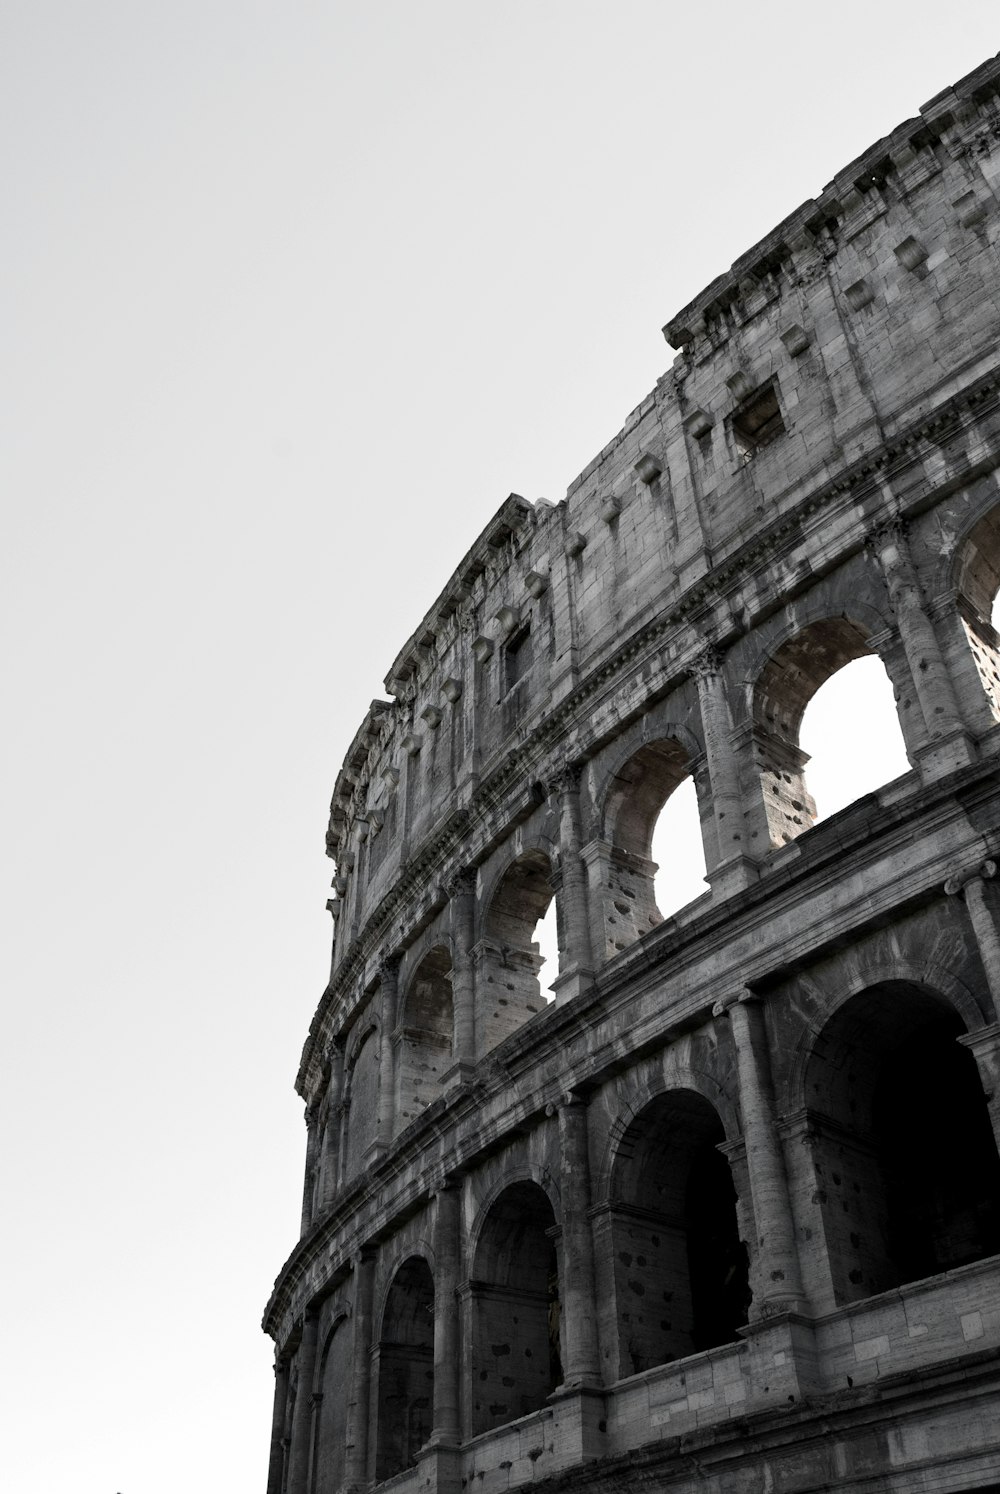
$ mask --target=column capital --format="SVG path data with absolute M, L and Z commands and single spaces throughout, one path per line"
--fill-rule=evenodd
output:
M 443 884 L 444 891 L 449 901 L 460 897 L 474 895 L 476 887 L 477 874 L 474 868 L 461 868 L 448 875 Z
M 579 791 L 583 770 L 583 764 L 579 762 L 567 761 L 553 767 L 546 783 L 547 792 L 561 797 Z
M 987 859 L 978 865 L 953 874 L 944 882 L 944 892 L 950 896 L 955 896 L 963 892 L 968 883 L 977 880 L 985 880 L 995 877 L 997 870 L 997 863 L 991 859 Z
M 717 644 L 707 640 L 702 640 L 702 646 L 689 663 L 689 667 L 692 674 L 699 683 L 716 677 L 721 673 L 723 661 L 723 652 Z
M 384 982 L 394 979 L 398 974 L 404 956 L 402 951 L 392 951 L 380 957 L 377 967 L 379 981 Z
M 908 526 L 902 516 L 897 513 L 882 517 L 869 530 L 865 538 L 865 547 L 874 558 L 881 564 L 883 555 L 886 550 L 892 548 L 902 551 L 906 551 Z
M 343 1058 L 346 1044 L 346 1038 L 344 1032 L 339 1032 L 329 1037 L 326 1044 L 323 1056 L 324 1067 L 335 1061 Z
M 716 1018 L 725 1015 L 730 1015 L 734 1007 L 755 1005 L 762 1006 L 765 999 L 749 987 L 745 987 L 740 990 L 732 992 L 717 999 L 712 1008 L 712 1016 Z

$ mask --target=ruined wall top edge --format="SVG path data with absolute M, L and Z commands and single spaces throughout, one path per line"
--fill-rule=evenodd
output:
M 330 911 L 341 916 L 336 958 L 403 899 L 434 909 L 438 879 L 448 874 L 443 847 L 482 837 L 484 820 L 513 824 L 534 779 L 568 751 L 586 757 L 587 692 L 599 677 L 622 677 L 655 636 L 660 674 L 682 678 L 697 649 L 753 622 L 733 615 L 731 587 L 794 535 L 797 551 L 785 577 L 761 571 L 761 606 L 774 605 L 818 557 L 837 511 L 844 545 L 862 543 L 864 526 L 889 502 L 884 477 L 892 453 L 918 452 L 921 432 L 997 373 L 1000 305 L 996 260 L 1000 236 L 1000 63 L 995 58 L 946 91 L 838 175 L 819 197 L 796 211 L 668 323 L 669 340 L 682 347 L 672 367 L 557 504 L 531 504 L 513 493 L 501 505 L 394 662 L 384 682 L 391 699 L 374 701 L 351 745 L 334 789 L 327 843 L 338 870 Z M 827 535 L 806 516 L 823 512 Z

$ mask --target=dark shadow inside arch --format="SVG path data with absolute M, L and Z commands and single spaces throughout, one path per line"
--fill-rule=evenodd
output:
M 320 1399 L 316 1416 L 314 1456 L 315 1471 L 312 1494 L 339 1494 L 345 1474 L 345 1451 L 347 1424 L 347 1398 L 344 1392 L 351 1370 L 351 1337 L 347 1321 L 343 1316 L 334 1326 L 327 1338 L 322 1355 L 319 1381 Z
M 757 681 L 753 703 L 754 742 L 772 846 L 787 844 L 815 823 L 820 814 L 847 805 L 909 769 L 890 680 L 869 647 L 867 629 L 842 615 L 813 623 L 781 646 L 768 662 Z M 817 771 L 824 757 L 826 806 L 815 801 L 804 770 L 811 757 L 802 744 L 804 717 L 814 701 L 820 712 L 824 685 L 838 690 L 839 702 L 813 740 Z M 877 735 L 880 743 L 877 753 L 867 743 Z
M 674 738 L 645 743 L 616 773 L 608 792 L 605 811 L 606 832 L 611 845 L 606 892 L 607 958 L 632 944 L 667 917 L 706 890 L 706 868 L 700 821 L 688 753 Z M 654 836 L 657 856 L 654 860 Z
M 490 1208 L 476 1252 L 471 1290 L 473 1309 L 472 1415 L 474 1435 L 540 1409 L 561 1380 L 558 1268 L 554 1240 L 555 1218 L 546 1192 L 532 1182 L 519 1182 L 505 1189 Z
M 852 998 L 829 1021 L 816 1042 L 807 1066 L 805 1092 L 825 1241 L 836 1302 L 843 1304 L 1000 1253 L 1000 1163 L 975 1059 L 957 1040 L 965 1028 L 949 1003 L 921 987 L 901 981 L 881 983 Z
M 982 686 L 994 717 L 1000 721 L 1000 636 L 996 621 L 997 600 L 1000 593 L 1000 505 L 978 520 L 959 551 L 956 578 L 956 586 L 959 612 Z
M 681 1090 L 658 1097 L 641 1110 L 622 1138 L 613 1169 L 610 1220 L 619 1342 L 619 1375 L 630 1375 L 734 1340 L 746 1319 L 750 1298 L 746 1249 L 739 1236 L 735 1191 L 728 1163 L 717 1147 L 726 1139 L 721 1121 L 711 1104 L 693 1091 Z
M 434 1288 L 430 1267 L 422 1257 L 409 1257 L 395 1274 L 384 1312 L 377 1359 L 378 1381 L 376 1459 L 376 1480 L 385 1480 L 415 1465 L 420 1448 L 428 1441 L 432 1430 L 434 1373 L 433 1364 Z
M 407 988 L 398 1038 L 396 1129 L 400 1130 L 439 1095 L 441 1075 L 450 1067 L 453 1045 L 453 1007 L 450 952 L 443 946 L 436 946 L 427 953 L 420 962 Z
M 486 919 L 481 981 L 477 984 L 477 1046 L 481 1055 L 504 1040 L 547 1004 L 538 977 L 544 961 L 536 935 L 539 923 L 544 919 L 554 898 L 549 860 L 543 852 L 534 850 L 524 853 L 506 870 L 492 897 Z

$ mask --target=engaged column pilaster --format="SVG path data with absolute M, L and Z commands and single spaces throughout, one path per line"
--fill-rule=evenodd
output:
M 882 573 L 909 668 L 909 672 L 920 707 L 928 745 L 917 753 L 926 776 L 937 777 L 974 760 L 974 749 L 961 717 L 957 701 L 932 622 L 923 605 L 918 578 L 910 556 L 902 521 L 895 519 L 875 530 L 868 540 L 868 546 Z
M 353 1260 L 354 1281 L 352 1371 L 348 1410 L 345 1469 L 346 1474 L 345 1489 L 350 1494 L 360 1494 L 368 1483 L 368 1436 L 370 1408 L 372 1318 L 375 1261 L 374 1256 L 363 1252 Z
M 987 1103 L 997 1148 L 1000 1153 L 1000 936 L 997 929 L 989 887 L 997 871 L 997 863 L 987 860 L 973 870 L 950 877 L 943 887 L 948 896 L 962 897 L 968 912 L 992 1004 L 992 1021 L 982 1028 L 959 1037 L 958 1041 L 972 1052 L 975 1057 Z
M 733 730 L 725 689 L 720 654 L 710 645 L 699 654 L 692 666 L 697 685 L 717 842 L 718 856 L 714 866 L 709 868 L 708 879 L 713 890 L 724 894 L 741 889 L 757 878 L 756 866 L 747 855 L 744 840 L 745 827 L 742 795 L 732 738 Z
M 745 992 L 742 996 L 717 1005 L 715 1014 L 729 1016 L 736 1057 L 741 1109 L 756 1240 L 756 1290 L 751 1308 L 751 1320 L 803 1307 L 803 1294 L 785 1167 L 775 1123 L 768 1051 L 762 1008 L 753 992 Z
M 281 1494 L 284 1458 L 284 1438 L 289 1378 L 289 1365 L 286 1357 L 278 1356 L 274 1364 L 275 1385 L 272 1420 L 267 1488 L 267 1494 Z
M 375 1152 L 381 1154 L 391 1145 L 395 1122 L 395 1101 L 396 1081 L 395 1068 L 396 1046 L 393 1041 L 393 1032 L 398 1016 L 398 982 L 401 959 L 400 955 L 391 955 L 382 962 L 379 969 L 380 983 L 380 1004 L 379 1093 Z
M 288 1494 L 307 1494 L 312 1436 L 313 1405 L 312 1399 L 318 1326 L 317 1313 L 311 1308 L 304 1313 L 302 1334 L 297 1354 L 298 1368 L 296 1393 L 293 1414 L 289 1463 Z
M 475 903 L 476 873 L 466 869 L 454 876 L 448 884 L 450 926 L 452 935 L 453 1059 L 450 1076 L 461 1080 L 470 1072 L 476 1062 L 475 979 Z
M 560 1189 L 562 1204 L 562 1245 L 564 1276 L 563 1285 L 566 1362 L 563 1381 L 567 1387 L 596 1386 L 600 1384 L 600 1366 L 598 1342 L 593 1241 L 589 1214 L 591 1198 L 587 1111 L 586 1100 L 575 1094 L 568 1094 L 558 1108 L 560 1147 Z
M 562 1003 L 593 985 L 593 965 L 586 875 L 581 857 L 581 840 L 579 795 L 581 771 L 576 766 L 564 768 L 555 779 L 553 787 L 559 798 L 560 810 L 559 905 L 561 941 L 559 975 L 552 984 L 557 1002 Z
M 434 1339 L 434 1394 L 432 1442 L 456 1447 L 460 1440 L 460 1330 L 457 1291 L 459 1279 L 461 1211 L 461 1190 L 457 1184 L 445 1184 L 435 1195 L 434 1246 L 435 1258 Z

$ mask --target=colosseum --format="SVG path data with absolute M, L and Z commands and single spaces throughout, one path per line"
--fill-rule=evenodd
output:
M 398 1494 L 494 1494 L 513 1489 L 739 1494 L 1000 1489 L 1000 912 L 1000 640 L 990 618 L 1000 583 L 1000 61 L 990 60 L 869 149 L 668 321 L 673 366 L 558 503 L 505 500 L 399 653 L 349 748 L 333 794 L 327 847 L 335 861 L 332 971 L 305 1042 L 297 1083 L 308 1121 L 301 1235 L 279 1275 L 263 1321 L 277 1348 L 268 1494 L 338 1494 L 377 1487 Z M 799 730 L 807 704 L 830 676 L 863 657 L 882 663 L 909 769 L 818 822 Z M 704 891 L 676 911 L 659 907 L 651 831 L 669 796 L 691 780 L 706 864 Z M 559 974 L 543 992 L 536 928 L 555 904 Z M 859 711 L 853 749 L 865 758 L 867 718 Z

